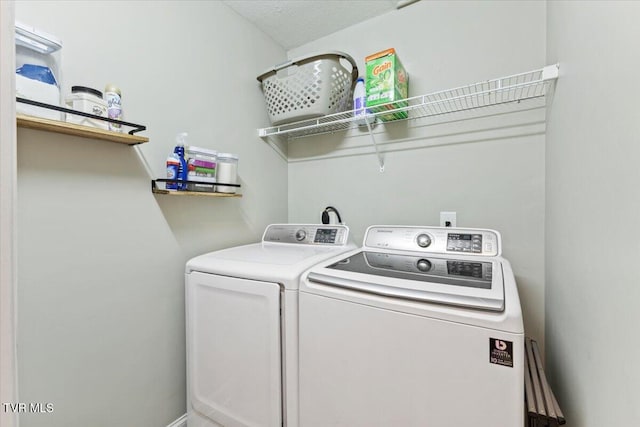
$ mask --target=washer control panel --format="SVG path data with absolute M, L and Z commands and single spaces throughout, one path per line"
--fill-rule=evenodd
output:
M 501 236 L 496 230 L 441 227 L 391 226 L 372 226 L 367 229 L 363 246 L 371 248 L 448 254 L 487 256 L 499 256 L 501 252 Z
M 319 245 L 342 246 L 346 244 L 348 240 L 349 228 L 343 225 L 324 225 L 302 224 L 272 224 L 267 227 L 263 236 L 263 242 L 271 242 L 312 245 Z
M 447 233 L 447 251 L 480 254 L 482 253 L 482 249 L 483 233 Z

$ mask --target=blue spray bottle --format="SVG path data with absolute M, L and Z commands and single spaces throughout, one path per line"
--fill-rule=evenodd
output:
M 179 180 L 186 181 L 187 179 L 188 170 L 187 163 L 185 159 L 185 145 L 188 134 L 186 133 L 181 133 L 177 135 L 176 140 L 177 144 L 174 151 L 178 158 L 180 163 L 178 167 L 178 171 L 177 178 Z M 177 182 L 177 190 L 187 190 L 187 182 Z

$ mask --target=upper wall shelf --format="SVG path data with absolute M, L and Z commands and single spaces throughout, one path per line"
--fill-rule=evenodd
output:
M 407 120 L 423 118 L 505 104 L 543 98 L 550 92 L 558 76 L 559 66 L 555 64 L 537 70 L 432 93 L 405 99 L 407 106 L 370 114 L 376 117 L 393 112 L 409 112 Z M 321 117 L 273 127 L 258 129 L 259 137 L 265 137 L 281 135 L 291 139 L 345 130 L 358 127 L 353 110 Z
M 17 126 L 20 127 L 40 130 L 57 133 L 96 139 L 131 145 L 149 142 L 149 138 L 140 136 L 114 132 L 101 129 L 74 124 L 65 122 L 24 115 L 17 115 Z
M 118 132 L 109 131 L 99 128 L 80 125 L 63 121 L 49 119 L 21 114 L 17 114 L 17 126 L 21 127 L 41 130 L 51 132 L 102 140 L 132 145 L 149 142 L 148 138 L 135 135 L 133 134 L 146 130 L 146 126 L 114 119 L 107 117 L 100 116 L 55 105 L 20 97 L 16 97 L 16 102 L 33 106 L 42 109 L 57 111 L 67 114 L 71 114 L 75 116 L 85 117 L 99 121 L 118 124 L 123 127 L 128 127 L 132 129 L 126 134 Z

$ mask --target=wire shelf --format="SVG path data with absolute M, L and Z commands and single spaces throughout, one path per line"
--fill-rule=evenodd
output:
M 558 76 L 559 66 L 555 64 L 533 71 L 476 83 L 469 85 L 405 99 L 397 102 L 404 102 L 406 106 L 369 114 L 368 120 L 376 119 L 380 116 L 396 112 L 408 112 L 408 118 L 393 121 L 418 119 L 506 104 L 517 103 L 528 100 L 543 99 L 551 90 Z M 354 118 L 354 110 L 350 110 L 317 118 L 276 126 L 259 129 L 258 133 L 260 137 L 283 135 L 291 139 L 346 130 L 359 127 L 358 121 L 362 121 L 362 117 Z

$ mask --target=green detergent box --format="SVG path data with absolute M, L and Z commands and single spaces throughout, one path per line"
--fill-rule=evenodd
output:
M 366 108 L 372 112 L 378 113 L 408 106 L 408 102 L 402 100 L 408 98 L 408 75 L 399 59 L 395 49 L 392 48 L 370 55 L 365 58 L 366 72 Z M 392 112 L 388 114 L 383 114 L 379 116 L 382 121 L 389 121 L 408 118 L 408 112 L 403 111 L 401 112 Z

